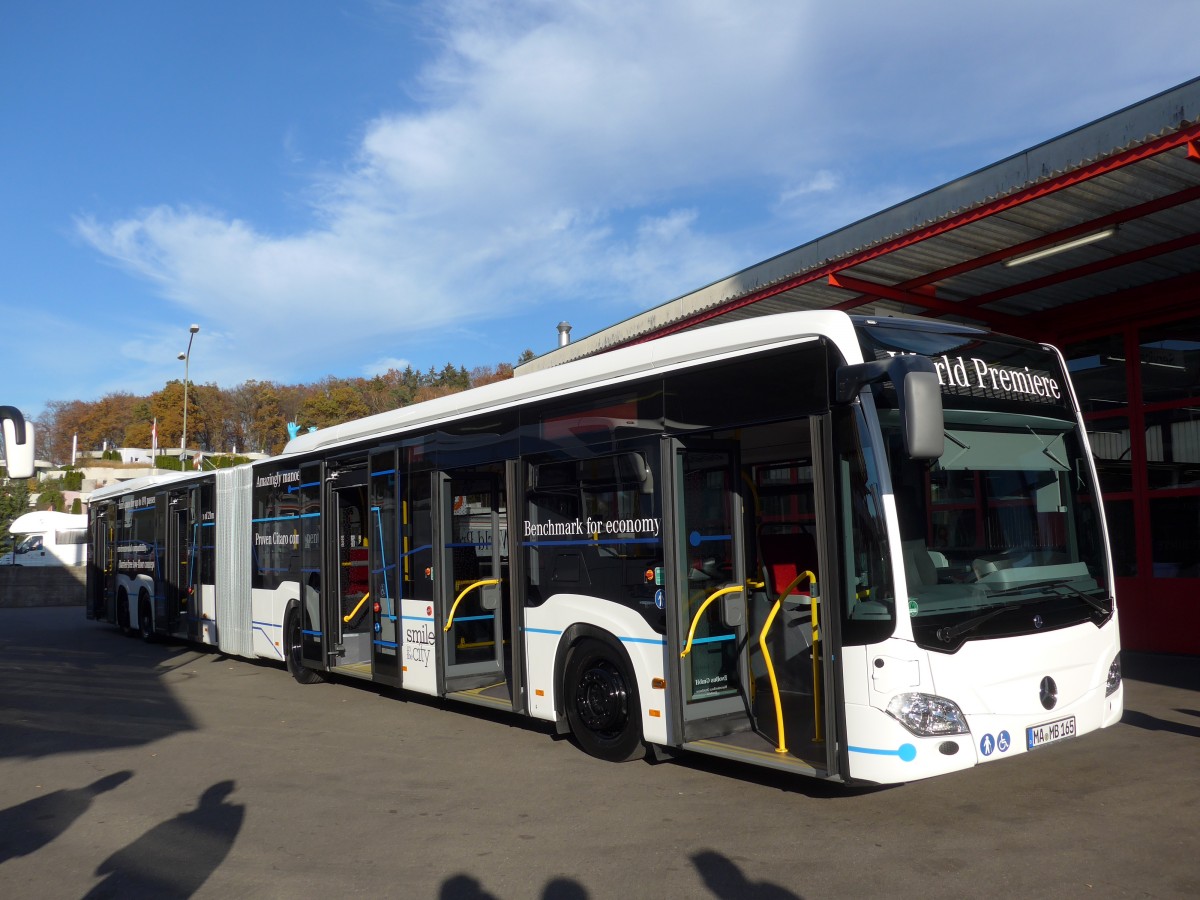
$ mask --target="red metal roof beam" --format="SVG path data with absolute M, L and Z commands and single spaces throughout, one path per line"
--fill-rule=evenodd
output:
M 959 315 L 973 315 L 977 307 L 1044 288 L 1159 256 L 1193 247 L 1200 243 L 1200 234 L 1192 234 L 1071 269 L 1065 270 L 1025 282 L 1013 285 L 963 301 Z
M 921 309 L 952 315 L 968 314 L 973 318 L 991 323 L 1012 318 L 1004 314 L 988 311 L 965 311 L 959 303 L 937 299 L 931 288 L 914 291 L 903 290 L 896 287 L 875 283 L 839 272 L 828 275 L 828 284 L 832 287 L 859 292 L 863 295 L 834 305 L 833 309 L 847 310 L 860 306 L 874 298 L 883 298 L 915 306 Z

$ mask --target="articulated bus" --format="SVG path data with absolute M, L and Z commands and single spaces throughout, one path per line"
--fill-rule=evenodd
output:
M 149 638 L 172 635 L 241 656 L 278 660 L 302 684 L 341 675 L 553 722 L 587 752 L 610 761 L 691 751 L 848 783 L 902 783 L 1030 752 L 1115 723 L 1124 709 L 1114 585 L 1094 465 L 1062 356 L 1052 348 L 960 325 L 823 312 L 790 313 L 690 331 L 297 437 L 276 457 L 217 472 L 155 477 L 95 492 L 90 510 L 93 547 L 88 614 Z

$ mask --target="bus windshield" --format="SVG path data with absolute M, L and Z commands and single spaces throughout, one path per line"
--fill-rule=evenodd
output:
M 969 640 L 1027 634 L 1090 622 L 1100 625 L 1112 615 L 1112 596 L 1096 491 L 1086 447 L 1069 402 L 1070 393 L 1057 355 L 1044 348 L 965 329 L 928 334 L 895 327 L 875 328 L 871 337 L 884 337 L 894 352 L 922 352 L 934 361 L 942 387 L 945 425 L 943 455 L 937 460 L 912 460 L 905 454 L 894 390 L 889 385 L 875 389 L 900 525 L 909 612 L 916 641 L 927 649 L 952 653 Z

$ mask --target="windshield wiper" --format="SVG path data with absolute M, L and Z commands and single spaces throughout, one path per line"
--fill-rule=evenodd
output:
M 1044 594 L 1054 593 L 1056 588 L 1063 588 L 1075 595 L 1103 615 L 1111 614 L 1111 608 L 1104 605 L 1083 591 L 1060 579 L 1053 579 L 1022 584 L 1000 591 L 992 592 L 990 596 L 995 597 L 1008 595 L 1030 591 L 1038 591 Z
M 955 626 L 948 626 L 940 628 L 936 633 L 937 638 L 946 643 L 952 643 L 957 637 L 974 629 L 991 619 L 1003 613 L 1019 609 L 1022 604 L 1014 603 L 991 609 L 980 615 L 962 622 Z

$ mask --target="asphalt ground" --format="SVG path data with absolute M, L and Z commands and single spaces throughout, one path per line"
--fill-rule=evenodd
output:
M 1026 755 L 937 779 L 884 789 L 854 790 L 695 756 L 664 763 L 609 764 L 592 759 L 539 723 L 350 682 L 300 687 L 279 667 L 199 652 L 184 644 L 145 644 L 85 619 L 79 608 L 0 610 L 0 898 L 272 897 L 519 898 L 608 898 L 1055 897 L 1200 897 L 1200 659 L 1126 655 L 1126 716 L 1119 726 Z

